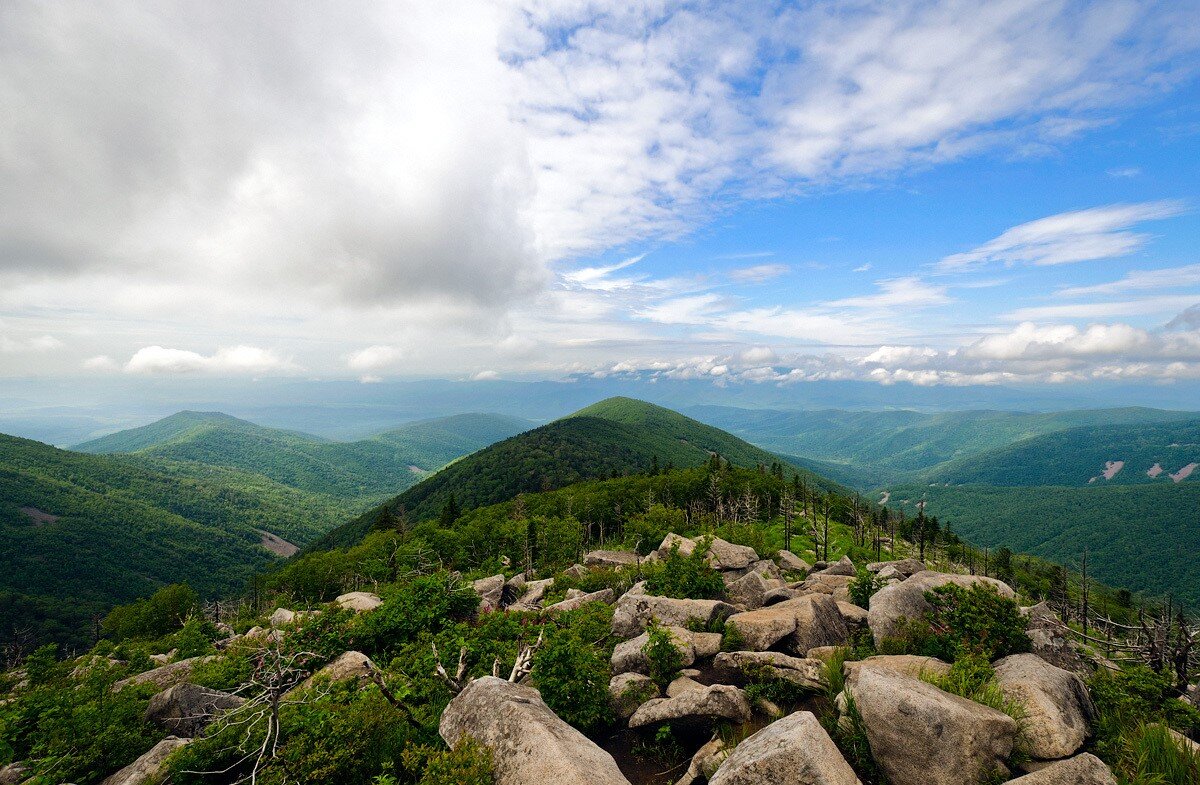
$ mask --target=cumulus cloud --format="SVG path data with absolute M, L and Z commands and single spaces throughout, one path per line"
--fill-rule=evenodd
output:
M 202 373 L 238 375 L 250 375 L 294 372 L 300 370 L 291 360 L 282 357 L 270 350 L 249 346 L 238 346 L 218 349 L 214 354 L 206 356 L 194 351 L 156 346 L 149 346 L 138 350 L 124 365 L 125 372 L 135 374 L 189 374 Z
M 352 370 L 358 372 L 370 372 L 392 367 L 399 363 L 404 356 L 403 350 L 397 347 L 388 345 L 374 345 L 352 352 L 347 358 L 347 366 Z
M 85 370 L 102 372 L 107 371 L 115 371 L 121 366 L 111 357 L 107 355 L 97 355 L 84 360 L 82 366 Z
M 1149 220 L 1160 220 L 1177 216 L 1186 210 L 1182 202 L 1169 200 L 1133 204 L 1113 205 L 1063 213 L 1036 220 L 1011 228 L 992 240 L 970 251 L 945 257 L 935 268 L 940 272 L 959 272 L 977 268 L 992 263 L 1001 263 L 1007 266 L 1022 264 L 1042 266 L 1114 258 L 1128 255 L 1144 246 L 1149 239 L 1147 235 L 1131 231 L 1132 227 Z

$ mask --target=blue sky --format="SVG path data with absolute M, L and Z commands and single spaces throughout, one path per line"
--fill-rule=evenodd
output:
M 479 0 L 460 4 L 316 5 L 283 20 L 241 4 L 13 3 L 0 36 L 0 100 L 11 120 L 0 133 L 0 304 L 0 375 L 357 378 L 560 378 L 567 375 L 708 378 L 717 384 L 796 384 L 823 378 L 932 385 L 1168 383 L 1200 376 L 1200 230 L 1200 7 L 1194 2 L 987 2 L 738 3 Z

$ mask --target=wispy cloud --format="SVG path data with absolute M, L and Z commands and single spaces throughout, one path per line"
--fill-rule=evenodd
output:
M 860 273 L 866 272 L 872 269 L 872 263 L 866 263 L 854 268 L 851 272 Z
M 238 346 L 218 349 L 214 354 L 206 356 L 194 351 L 154 346 L 139 349 L 123 367 L 126 372 L 134 374 L 187 374 L 204 373 L 240 375 L 250 375 L 268 373 L 287 373 L 299 371 L 299 367 L 289 359 L 281 356 L 270 350 L 249 346 Z M 94 369 L 104 370 L 104 364 L 96 363 Z
M 999 315 L 1002 320 L 1022 322 L 1029 321 L 1035 322 L 1070 319 L 1091 319 L 1136 316 L 1150 317 L 1180 310 L 1195 303 L 1200 295 L 1166 295 L 1121 301 L 1062 304 L 1021 308 Z
M 827 301 L 823 305 L 834 308 L 876 309 L 898 307 L 922 307 L 945 304 L 951 301 L 946 286 L 932 285 L 915 276 L 875 281 L 880 291 L 873 294 Z
M 608 290 L 629 287 L 643 278 L 610 278 L 611 274 L 636 264 L 645 258 L 645 254 L 640 254 L 611 265 L 582 268 L 560 274 L 562 279 L 567 284 L 589 289 Z
M 948 273 L 969 271 L 995 262 L 1009 266 L 1024 264 L 1042 266 L 1122 257 L 1142 248 L 1150 237 L 1129 230 L 1133 227 L 1146 221 L 1167 219 L 1184 213 L 1187 207 L 1181 201 L 1163 200 L 1133 204 L 1120 204 L 1062 213 L 1033 221 L 1011 228 L 992 240 L 970 251 L 948 256 L 935 265 L 935 272 Z
M 744 283 L 760 283 L 787 274 L 791 268 L 785 264 L 761 264 L 748 267 L 731 270 L 728 274 L 732 280 Z
M 1124 278 L 1114 281 L 1095 285 L 1066 287 L 1055 291 L 1056 296 L 1067 298 L 1128 293 L 1137 291 L 1179 289 L 1200 286 L 1200 264 L 1151 270 L 1132 270 Z

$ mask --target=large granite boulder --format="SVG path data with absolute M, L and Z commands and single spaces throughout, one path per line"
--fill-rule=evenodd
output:
M 709 785 L 860 785 L 859 779 L 815 716 L 809 711 L 799 711 L 774 722 L 750 736 L 737 745 L 709 780 Z
M 534 783 L 553 783 L 557 785 L 630 785 L 609 754 L 565 722 L 546 706 L 536 689 L 492 677 L 483 677 L 470 682 L 447 706 L 440 721 L 439 734 L 452 748 L 466 737 L 473 738 L 490 751 L 496 785 L 530 785 Z
M 766 594 L 769 590 L 782 587 L 781 581 L 769 578 L 761 572 L 751 570 L 741 577 L 730 582 L 726 587 L 726 595 L 730 602 L 747 609 L 753 609 L 761 607 Z
M 630 672 L 648 672 L 650 662 L 642 650 L 649 641 L 649 632 L 645 632 L 640 635 L 617 644 L 614 649 L 610 662 L 612 674 L 620 674 Z M 692 643 L 692 633 L 684 628 L 673 626 L 663 628 L 668 632 L 675 647 L 679 651 L 683 666 L 691 665 L 696 659 L 695 649 Z
M 610 704 L 615 715 L 622 719 L 627 719 L 645 702 L 649 699 L 659 697 L 659 689 L 648 676 L 634 672 L 625 672 L 611 677 L 609 684 Z
M 665 558 L 675 546 L 678 546 L 678 553 L 685 556 L 689 555 L 694 551 L 697 546 L 696 541 L 670 531 L 665 537 L 655 553 L 660 558 Z
M 1100 759 L 1089 753 L 1085 753 L 1069 759 L 1056 762 L 1027 775 L 1010 780 L 1008 785 L 1117 785 L 1117 781 L 1109 767 Z
M 743 648 L 753 651 L 765 651 L 796 631 L 796 614 L 793 608 L 779 605 L 734 614 L 726 619 L 726 629 L 733 627 L 741 637 Z
M 872 563 L 868 564 L 866 569 L 871 572 L 877 574 L 889 568 L 892 574 L 898 575 L 901 579 L 905 579 L 917 573 L 925 570 L 925 564 L 919 559 L 911 558 L 907 559 Z
M 838 561 L 833 563 L 814 573 L 815 574 L 831 576 L 835 575 L 848 576 L 852 577 L 857 574 L 857 570 L 854 564 L 848 556 L 844 556 Z
M 799 656 L 805 656 L 810 649 L 818 647 L 843 645 L 849 641 L 849 631 L 836 602 L 831 596 L 814 594 L 783 602 L 771 607 L 775 609 L 788 609 L 794 614 L 796 621 L 795 629 L 785 641 L 785 649 Z
M 1020 734 L 1029 754 L 1036 759 L 1060 759 L 1074 754 L 1091 735 L 1091 724 L 1095 717 L 1095 709 L 1085 684 L 1079 676 L 1050 664 L 1033 654 L 1015 654 L 995 662 L 996 682 L 1005 696 L 1024 707 L 1026 716 Z
M 149 670 L 118 681 L 114 683 L 112 689 L 117 692 L 129 685 L 153 684 L 160 691 L 185 681 L 189 679 L 195 666 L 216 659 L 215 655 L 190 658 Z
M 340 595 L 334 601 L 340 608 L 358 613 L 368 612 L 382 605 L 382 599 L 374 593 L 361 591 L 357 591 Z
M 572 611 L 592 602 L 600 602 L 611 604 L 615 595 L 611 588 L 606 588 L 595 592 L 577 595 L 545 607 L 541 610 L 548 613 Z
M 825 687 L 823 663 L 813 659 L 793 657 L 780 652 L 762 651 L 737 651 L 718 653 L 713 662 L 714 668 L 724 681 L 736 684 L 744 684 L 757 679 L 760 674 L 766 673 L 804 688 L 819 691 Z
M 173 737 L 169 737 L 159 742 L 151 749 L 129 765 L 104 779 L 100 785 L 147 785 L 158 781 L 162 773 L 166 761 L 173 752 L 189 743 L 192 740 Z
M 629 638 L 638 635 L 655 619 L 661 624 L 685 627 L 693 620 L 705 627 L 719 620 L 723 620 L 737 611 L 735 607 L 725 602 L 716 600 L 679 599 L 635 593 L 631 590 L 618 600 L 612 622 L 612 630 L 618 637 Z
M 745 569 L 759 560 L 757 552 L 751 547 L 734 544 L 717 537 L 713 537 L 707 552 L 708 562 L 719 571 Z
M 936 658 L 918 655 L 875 655 L 860 661 L 847 661 L 843 663 L 843 670 L 851 679 L 857 669 L 866 667 L 886 670 L 916 679 L 931 676 L 939 677 L 947 675 L 951 668 L 950 664 Z
M 951 584 L 966 587 L 981 583 L 992 586 L 1004 597 L 1013 598 L 1015 594 L 1009 585 L 989 577 L 921 571 L 901 582 L 888 586 L 874 594 L 870 599 L 869 623 L 877 647 L 886 638 L 897 634 L 899 620 L 903 618 L 914 620 L 921 619 L 931 607 L 924 594 L 938 587 Z
M 506 583 L 505 578 L 502 573 L 473 581 L 473 589 L 480 597 L 480 612 L 489 612 L 497 610 L 502 607 L 503 594 Z
M 807 573 L 812 570 L 812 566 L 802 559 L 789 551 L 781 550 L 777 555 L 776 560 L 780 569 L 786 572 Z
M 611 567 L 609 568 L 632 566 L 638 564 L 640 556 L 635 552 L 620 550 L 595 550 L 584 555 L 584 565 L 591 567 Z
M 960 785 L 981 780 L 1006 771 L 1005 762 L 1014 747 L 1018 724 L 1008 715 L 967 699 L 943 691 L 926 682 L 883 668 L 864 665 L 851 672 L 847 685 L 863 723 L 872 755 L 891 785 Z
M 747 697 L 741 689 L 727 685 L 713 685 L 696 689 L 683 690 L 673 697 L 653 699 L 642 705 L 629 719 L 629 728 L 635 728 L 666 723 L 688 726 L 710 725 L 719 720 L 738 722 L 748 721 L 751 716 L 751 708 Z
M 147 721 L 159 725 L 177 737 L 192 738 L 196 736 L 220 714 L 241 706 L 246 700 L 239 696 L 185 682 L 174 686 L 151 697 L 145 715 Z

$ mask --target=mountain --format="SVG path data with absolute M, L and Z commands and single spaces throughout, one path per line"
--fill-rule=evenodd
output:
M 1024 440 L 1010 446 L 946 463 L 925 476 L 929 482 L 945 484 L 983 484 L 999 486 L 1038 486 L 1047 485 L 1080 486 L 1091 484 L 1168 484 L 1193 481 L 1192 471 L 1200 465 L 1200 419 L 1189 419 L 1176 422 L 1108 425 L 1074 428 Z
M 140 456 L 182 460 L 248 470 L 297 489 L 350 500 L 377 501 L 413 485 L 429 472 L 458 457 L 528 428 L 531 422 L 501 415 L 469 414 L 407 424 L 370 439 L 340 443 L 308 434 L 265 427 L 218 412 L 181 412 L 151 424 L 86 442 L 76 448 L 87 453 L 131 453 Z
M 358 542 L 377 523 L 384 509 L 402 513 L 413 522 L 436 516 L 452 496 L 464 510 L 501 502 L 523 493 L 551 490 L 589 479 L 645 471 L 653 465 L 682 467 L 702 465 L 715 453 L 738 466 L 751 467 L 788 461 L 723 431 L 654 404 L 618 396 L 593 404 L 567 417 L 502 441 L 452 464 L 386 503 L 324 536 L 310 547 L 317 549 L 344 547 Z M 837 484 L 796 465 L 810 483 L 831 491 Z
M 92 615 L 171 583 L 185 581 L 207 596 L 239 590 L 250 576 L 275 558 L 270 549 L 287 549 L 286 543 L 305 543 L 331 527 L 345 512 L 345 506 L 334 499 L 294 489 L 258 475 L 231 468 L 131 456 L 97 456 L 65 451 L 25 439 L 0 435 L 0 620 L 0 640 L 25 624 L 35 627 L 35 637 L 77 645 L 88 626 Z

